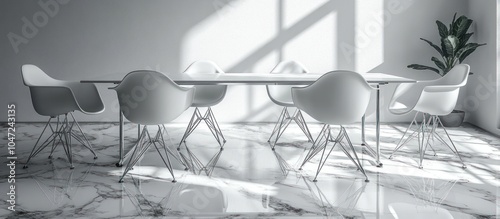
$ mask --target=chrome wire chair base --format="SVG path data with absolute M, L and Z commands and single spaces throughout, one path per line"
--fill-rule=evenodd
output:
M 43 130 L 36 142 L 28 158 L 26 163 L 22 168 L 27 168 L 30 163 L 31 159 L 37 155 L 47 147 L 50 145 L 51 149 L 50 154 L 48 158 L 51 159 L 54 151 L 60 143 L 64 150 L 70 164 L 70 168 L 73 169 L 74 168 L 73 161 L 72 142 L 72 138 L 76 140 L 93 153 L 94 159 L 97 159 L 97 155 L 93 149 L 92 145 L 71 112 L 69 114 L 72 119 L 71 123 L 67 114 L 57 116 L 49 118 L 49 119 L 45 125 Z M 40 144 L 39 143 L 48 127 L 52 133 Z M 55 118 L 56 122 L 55 125 L 50 122 Z M 59 117 L 63 117 L 62 119 Z
M 173 179 L 172 182 L 175 183 L 176 181 L 170 159 L 169 154 L 178 160 L 177 156 L 170 150 L 166 144 L 163 136 L 168 134 L 164 125 L 158 125 L 158 130 L 153 138 L 148 131 L 148 126 L 144 126 L 144 127 L 138 140 L 129 153 L 125 154 L 124 160 L 128 158 L 128 162 L 122 175 L 119 181 L 121 184 L 123 181 L 123 179 L 129 171 L 133 169 L 137 162 L 142 159 L 144 155 L 148 150 L 151 145 L 153 145 L 161 158 L 163 162 L 169 171 Z M 159 149 L 162 147 L 163 151 Z
M 223 148 L 223 146 L 226 141 L 226 140 L 223 135 L 218 123 L 211 109 L 211 107 L 208 107 L 208 108 L 204 115 L 202 115 L 198 107 L 196 107 L 192 117 L 181 140 L 177 149 L 179 151 L 182 144 L 182 143 L 186 141 L 186 140 L 195 129 L 197 128 L 201 121 L 205 121 L 209 129 L 221 148 Z
M 320 133 L 314 142 L 313 146 L 309 150 L 302 163 L 299 169 L 300 171 L 304 165 L 321 152 L 321 156 L 313 182 L 317 182 L 317 177 L 320 172 L 321 171 L 333 150 L 338 144 L 341 150 L 345 153 L 348 158 L 356 165 L 357 169 L 361 171 L 365 177 L 365 182 L 370 182 L 363 167 L 362 166 L 357 154 L 347 133 L 344 127 L 340 125 L 340 131 L 337 137 L 334 139 L 332 134 L 330 125 L 325 124 L 322 129 Z M 334 143 L 327 153 L 326 152 L 329 141 Z M 348 151 L 350 150 L 353 155 Z
M 447 131 L 438 116 L 426 114 L 423 114 L 423 119 L 419 126 L 416 119 L 419 114 L 418 112 L 414 118 L 410 125 L 406 130 L 395 149 L 393 151 L 389 158 L 392 159 L 395 153 L 403 146 L 416 137 L 418 138 L 419 156 L 419 168 L 422 169 L 424 165 L 422 165 L 424 156 L 428 146 L 433 150 L 434 156 L 436 156 L 436 152 L 433 147 L 435 140 L 437 140 L 448 147 L 452 152 L 458 156 L 462 164 L 462 168 L 466 169 L 466 166 L 462 159 L 462 158 Z M 441 136 L 436 130 L 441 127 L 447 136 L 445 137 Z M 449 143 L 444 140 L 448 139 Z M 411 132 L 408 136 L 407 134 Z
M 186 166 L 186 170 L 190 170 L 195 174 L 200 175 L 203 171 L 207 176 L 211 176 L 220 157 L 223 150 L 222 146 L 213 157 L 208 161 L 206 165 L 204 165 L 200 159 L 191 151 L 187 145 L 186 143 L 185 145 L 187 155 L 179 151 L 179 153 L 183 162 Z
M 306 136 L 310 142 L 313 142 L 314 140 L 310 132 L 301 112 L 299 109 L 296 109 L 292 117 L 288 111 L 288 107 L 284 107 L 272 132 L 271 135 L 268 140 L 271 144 L 271 149 L 274 151 L 277 143 L 279 139 L 286 129 L 291 122 L 292 121 L 294 121 L 299 127 Z

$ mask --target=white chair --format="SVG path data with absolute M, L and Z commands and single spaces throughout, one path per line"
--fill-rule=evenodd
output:
M 131 122 L 144 126 L 137 142 L 129 153 L 126 154 L 124 159 L 128 159 L 128 162 L 119 182 L 123 182 L 125 176 L 143 156 L 152 144 L 153 145 L 172 176 L 172 182 L 176 182 L 169 156 L 169 154 L 178 160 L 177 156 L 169 149 L 164 140 L 164 135 L 168 134 L 164 124 L 172 121 L 185 111 L 193 103 L 195 88 L 184 88 L 179 86 L 166 76 L 158 72 L 143 70 L 132 72 L 125 76 L 121 83 L 113 89 L 117 92 L 120 106 L 124 116 Z M 153 138 L 148 131 L 148 125 L 155 125 L 159 128 L 156 134 Z M 160 145 L 163 149 L 165 157 L 160 150 Z
M 305 157 L 299 170 L 309 161 L 314 157 L 321 152 L 321 156 L 315 177 L 313 181 L 317 182 L 317 177 L 335 146 L 340 144 L 340 148 L 365 176 L 365 182 L 369 181 L 355 150 L 343 125 L 354 123 L 364 115 L 370 99 L 370 94 L 373 89 L 360 74 L 348 71 L 334 71 L 325 74 L 311 85 L 303 88 L 291 88 L 293 101 L 297 107 L 307 113 L 315 119 L 325 124 L 317 138 Z M 336 138 L 333 137 L 331 130 L 331 125 L 340 125 L 340 132 Z M 326 155 L 325 155 L 329 141 L 335 142 Z M 352 151 L 353 155 L 348 152 L 349 148 Z
M 394 154 L 403 146 L 417 135 L 419 142 L 419 168 L 423 168 L 422 163 L 428 145 L 434 151 L 433 144 L 435 139 L 447 146 L 459 157 L 463 168 L 467 168 L 450 136 L 438 117 L 452 112 L 455 107 L 458 97 L 460 89 L 467 83 L 470 67 L 465 64 L 458 64 L 443 77 L 435 80 L 427 81 L 420 81 L 414 84 L 402 84 L 397 87 L 389 104 L 389 111 L 394 114 L 399 115 L 407 114 L 412 111 L 416 111 L 415 116 L 410 125 L 406 130 L 396 147 L 389 158 L 392 159 Z M 440 127 L 443 129 L 450 144 L 447 143 L 444 138 L 436 131 Z M 419 126 L 417 120 L 417 116 L 421 114 L 423 119 Z M 407 137 L 408 131 L 412 132 Z
M 291 107 L 295 107 L 293 100 L 292 101 L 291 88 L 298 86 L 282 85 L 266 85 L 268 95 L 272 102 L 278 105 L 284 107 L 273 130 L 268 140 L 271 144 L 272 151 L 277 143 L 279 139 L 290 123 L 293 121 L 296 123 L 306 136 L 311 143 L 314 140 L 304 119 L 300 109 L 296 109 L 291 117 L 288 108 Z M 295 61 L 283 61 L 276 66 L 270 73 L 273 74 L 304 74 L 308 72 L 306 68 L 301 64 Z
M 97 156 L 91 144 L 73 115 L 73 111 L 80 111 L 86 114 L 97 114 L 103 112 L 105 108 L 97 89 L 94 84 L 84 84 L 77 82 L 64 81 L 54 79 L 49 76 L 38 67 L 30 64 L 22 65 L 22 76 L 24 84 L 29 87 L 33 106 L 36 112 L 41 115 L 50 117 L 43 130 L 36 142 L 23 168 L 27 168 L 32 158 L 39 154 L 42 150 L 51 145 L 51 149 L 49 159 L 52 158 L 53 153 L 60 143 L 63 147 L 66 155 L 70 164 L 70 169 L 74 168 L 73 162 L 72 139 L 76 140 L 91 151 L 96 160 Z M 39 145 L 43 135 L 47 129 L 48 126 L 52 133 Z M 53 119 L 57 120 L 55 124 L 51 123 Z
M 179 144 L 178 149 L 179 151 L 182 144 L 198 126 L 201 121 L 204 121 L 222 149 L 224 144 L 226 141 L 218 124 L 211 108 L 213 106 L 219 103 L 224 99 L 228 85 L 195 85 L 196 91 L 193 102 L 191 106 L 196 108 L 183 136 Z M 186 74 L 225 74 L 214 62 L 208 61 L 196 61 L 189 66 L 184 72 Z M 204 115 L 202 115 L 199 109 L 201 107 L 206 107 L 208 108 Z

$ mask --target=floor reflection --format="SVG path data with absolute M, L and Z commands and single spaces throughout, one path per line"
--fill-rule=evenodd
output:
M 188 159 L 193 154 L 200 162 L 193 161 L 194 171 L 186 171 L 181 162 L 173 162 L 177 183 L 171 183 L 168 170 L 164 167 L 160 158 L 153 151 L 149 151 L 122 184 L 116 181 L 124 169 L 115 167 L 118 135 L 114 126 L 95 124 L 83 124 L 83 129 L 90 131 L 99 159 L 93 161 L 91 152 L 75 149 L 75 169 L 69 170 L 64 152 L 55 153 L 52 161 L 42 156 L 35 158 L 31 167 L 23 171 L 21 164 L 16 171 L 16 212 L 8 212 L 6 202 L 0 202 L 0 218 L 110 218 L 163 217 L 262 218 L 296 217 L 321 218 L 431 218 L 431 217 L 460 219 L 497 217 L 498 195 L 498 177 L 500 152 L 500 139 L 470 127 L 459 130 L 462 137 L 455 136 L 458 146 L 470 150 L 466 159 L 470 166 L 465 170 L 451 162 L 440 160 L 429 160 L 423 170 L 407 164 L 411 157 L 399 156 L 395 161 L 383 158 L 384 164 L 382 169 L 370 165 L 370 159 L 362 159 L 371 181 L 366 184 L 340 150 L 332 152 L 332 161 L 326 163 L 317 183 L 311 181 L 317 165 L 308 165 L 301 171 L 297 171 L 297 166 L 310 144 L 303 139 L 300 128 L 289 127 L 283 141 L 288 143 L 278 144 L 273 152 L 266 140 L 274 124 L 221 125 L 227 139 L 223 152 L 215 143 L 210 132 L 201 130 L 188 143 L 189 151 L 181 148 L 181 152 Z M 39 132 L 40 125 L 19 124 L 19 136 L 23 136 L 18 142 L 17 154 L 21 159 L 28 156 Z M 382 152 L 391 152 L 400 134 L 393 126 L 382 126 Z M 181 126 L 172 125 L 169 130 L 174 142 L 178 141 L 184 130 Z M 126 136 L 136 137 L 136 126 L 126 125 Z M 321 126 L 310 125 L 312 134 L 320 132 Z M 355 129 L 348 130 L 354 130 L 351 136 L 359 136 Z M 7 178 L 6 173 L 0 172 L 0 177 Z M 3 189 L 8 183 L 0 183 Z M 405 128 L 403 123 L 397 128 Z M 367 131 L 374 127 L 368 126 Z M 457 134 L 452 128 L 451 133 Z
M 74 197 L 78 190 L 79 190 L 82 183 L 86 179 L 95 163 L 81 165 L 74 169 L 67 168 L 67 162 L 58 159 L 50 161 L 50 168 L 52 168 L 44 173 L 38 172 L 40 171 L 29 173 L 29 174 L 36 184 L 39 190 L 43 194 L 46 199 L 54 205 L 58 205 L 66 202 L 69 197 Z
M 180 156 L 188 170 L 195 174 L 199 174 L 203 173 L 207 175 L 207 176 L 211 176 L 223 151 L 223 148 L 211 149 L 213 148 L 197 148 L 193 150 L 189 147 L 187 142 L 184 142 L 182 147 L 178 151 Z M 213 153 L 213 157 L 209 155 Z M 217 151 L 214 153 L 213 151 Z

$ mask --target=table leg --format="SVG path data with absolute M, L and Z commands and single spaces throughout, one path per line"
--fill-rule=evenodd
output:
M 382 167 L 383 165 L 380 161 L 380 85 L 377 85 L 376 98 L 376 159 L 377 167 Z
M 375 165 L 378 167 L 382 167 L 383 165 L 380 161 L 380 88 L 380 84 L 379 84 L 375 87 L 377 88 L 376 95 L 376 146 L 375 150 L 366 142 L 365 133 L 365 123 L 366 115 L 363 115 L 362 120 L 362 124 L 361 137 L 362 141 L 361 145 L 364 146 L 365 151 L 372 157 L 375 159 Z
M 361 134 L 362 146 L 363 146 L 367 145 L 364 143 L 366 142 L 365 137 L 365 119 L 366 115 L 363 115 L 362 120 Z
M 120 156 L 118 163 L 116 163 L 117 168 L 118 167 L 120 167 L 123 165 L 123 161 L 124 143 L 124 118 L 122 112 L 120 108 L 119 115 L 119 158 Z

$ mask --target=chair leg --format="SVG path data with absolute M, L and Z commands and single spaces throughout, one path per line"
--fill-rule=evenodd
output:
M 44 149 L 50 145 L 51 145 L 51 151 L 50 149 L 49 159 L 51 159 L 54 152 L 58 145 L 61 144 L 67 157 L 71 169 L 75 168 L 74 167 L 73 162 L 72 139 L 75 139 L 88 149 L 93 153 L 95 159 L 97 158 L 96 154 L 93 149 L 91 144 L 78 123 L 75 119 L 72 113 L 70 111 L 70 115 L 74 121 L 70 122 L 69 119 L 68 114 L 65 114 L 63 119 L 61 121 L 60 116 L 55 117 L 51 117 L 46 124 L 33 149 L 29 156 L 27 161 L 23 168 L 27 168 L 32 158 L 34 157 Z M 50 136 L 41 144 L 37 147 L 40 140 L 47 129 L 48 126 L 52 132 Z M 57 118 L 55 127 L 53 127 L 51 123 L 52 118 Z M 78 135 L 76 131 L 72 129 L 76 123 L 80 135 Z
M 173 154 L 170 150 L 166 144 L 164 140 L 163 135 L 166 131 L 165 127 L 162 125 L 158 125 L 158 129 L 157 133 L 155 137 L 155 141 L 153 141 L 153 145 L 154 145 L 156 150 L 169 171 L 173 179 L 172 182 L 175 183 L 176 181 L 173 170 L 171 162 L 169 157 L 169 153 Z M 166 160 L 159 149 L 157 144 L 158 144 L 163 147 L 164 152 L 165 154 Z M 149 132 L 148 135 L 149 137 Z
M 416 133 L 418 136 L 418 133 L 421 127 L 419 126 L 417 120 L 416 122 L 416 117 L 417 117 L 419 113 L 417 112 L 414 117 L 412 121 L 408 127 L 399 141 L 397 145 L 391 154 L 389 158 L 390 159 L 392 159 L 394 155 L 400 148 L 406 144 L 416 136 Z M 406 136 L 410 130 L 412 130 L 413 125 L 414 126 L 418 127 L 407 137 Z M 405 138 L 406 137 L 406 140 Z
M 314 141 L 312 146 L 308 151 L 300 167 L 299 166 L 299 170 L 302 170 L 302 167 L 311 159 L 318 154 L 322 150 L 324 145 L 321 143 L 324 141 L 329 141 L 328 136 L 329 129 L 329 125 L 325 124 L 319 134 L 315 141 Z
M 208 107 L 207 111 L 204 116 L 203 119 L 207 125 L 212 134 L 219 144 L 222 149 L 223 147 L 226 142 L 226 140 L 223 135 L 219 125 L 211 108 L 212 107 Z
M 355 159 L 348 153 L 347 148 L 346 150 L 344 146 L 341 141 L 340 143 L 341 147 L 343 150 L 343 151 L 348 157 L 358 168 L 363 174 L 365 177 L 365 182 L 369 182 L 369 180 L 363 167 L 356 152 L 352 143 L 344 127 L 341 126 L 341 130 L 343 130 L 343 132 L 347 141 L 349 147 L 354 155 Z
M 462 158 L 455 145 L 446 129 L 442 123 L 438 116 L 436 116 L 436 120 L 437 122 L 436 126 L 440 125 L 446 134 L 451 144 L 451 146 L 447 144 L 444 145 L 446 145 L 459 157 L 460 161 L 462 164 L 462 168 L 464 169 L 468 168 L 467 167 Z M 444 140 L 443 141 L 444 143 Z
M 146 134 L 147 132 L 147 126 L 145 126 L 142 132 L 140 137 L 133 148 L 133 152 L 131 154 L 127 164 L 123 173 L 119 180 L 120 183 L 122 183 L 125 176 L 135 165 L 142 157 L 144 154 L 148 149 L 151 144 L 151 139 L 146 139 L 150 137 Z
M 308 139 L 309 142 L 313 142 L 314 140 L 311 134 L 307 125 L 300 109 L 296 109 L 296 111 L 293 118 L 294 120 L 301 129 Z
M 219 144 L 219 145 L 222 149 L 226 141 L 225 137 L 223 136 L 222 132 L 213 112 L 209 106 L 208 108 L 204 115 L 202 115 L 198 107 L 196 107 L 192 117 L 181 140 L 177 149 L 178 150 L 180 150 L 181 145 L 185 142 L 188 137 L 198 126 L 202 120 L 205 121 L 206 124 L 214 137 Z
M 314 142 L 314 140 L 304 119 L 302 113 L 299 109 L 296 109 L 293 115 L 291 117 L 288 110 L 288 107 L 284 107 L 272 132 L 271 135 L 267 141 L 271 143 L 271 147 L 273 151 L 279 139 L 291 122 L 292 121 L 294 121 L 299 127 L 308 139 L 308 141 L 313 142 Z M 273 141 L 270 141 L 274 138 L 272 137 L 275 137 Z
M 436 138 L 440 142 L 445 145 L 454 153 L 458 156 L 462 164 L 462 168 L 466 168 L 466 166 L 454 143 L 448 133 L 446 129 L 443 125 L 438 116 L 426 114 L 424 112 L 422 121 L 416 132 L 417 132 L 419 149 L 418 147 L 419 155 L 419 168 L 422 169 L 423 167 L 423 160 L 428 147 L 430 147 L 435 157 L 437 155 L 435 150 L 433 147 Z M 403 143 L 401 143 L 406 134 L 408 130 L 407 130 L 398 144 L 390 158 L 391 159 L 393 155 L 400 147 L 408 142 L 410 138 L 406 139 Z M 449 142 L 448 144 L 445 140 L 437 131 L 440 126 L 443 129 Z M 414 117 L 414 121 L 409 125 L 417 124 Z M 411 136 L 415 134 L 409 135 Z
M 56 137 L 53 131 L 52 132 L 50 136 L 41 144 L 39 146 L 38 143 L 39 143 L 41 139 L 47 128 L 48 127 L 52 128 L 50 124 L 52 117 L 47 121 L 47 122 L 44 127 L 33 148 L 23 168 L 28 168 L 28 166 L 32 158 L 49 145 L 50 143 L 55 142 L 55 137 Z M 52 146 L 52 151 L 54 150 L 54 146 Z
M 171 156 L 178 160 L 184 165 L 185 165 L 169 148 L 165 141 L 164 135 L 168 135 L 165 125 L 158 125 L 158 130 L 153 138 L 151 136 L 146 125 L 143 129 L 140 136 L 134 147 L 124 171 L 119 181 L 121 183 L 128 172 L 133 169 L 137 162 L 142 159 L 144 155 L 147 151 L 151 145 L 153 145 L 165 165 L 169 171 L 172 177 L 172 182 L 175 183 L 176 179 L 173 170 L 170 157 Z M 161 147 L 164 150 L 160 150 Z
M 177 150 L 180 150 L 180 148 L 182 144 L 193 131 L 194 131 L 201 121 L 203 116 L 201 114 L 198 108 L 196 107 L 191 118 L 189 123 L 183 136 L 178 146 Z
M 325 151 L 326 153 L 327 146 L 331 137 L 330 127 L 328 125 L 325 141 L 322 148 L 322 152 L 320 160 L 318 164 L 317 170 L 315 176 L 313 180 L 313 182 L 317 182 L 317 177 L 321 171 L 325 164 L 328 158 L 335 147 L 339 141 L 335 141 L 333 145 L 325 157 Z M 340 134 L 337 138 L 337 140 L 339 140 L 341 136 Z
M 434 139 L 436 136 L 436 130 L 438 126 L 437 119 L 436 121 L 437 116 L 433 116 L 429 115 L 427 119 L 426 114 L 424 114 L 423 119 L 422 137 L 422 141 L 420 142 L 419 149 L 419 168 L 422 169 L 423 167 L 423 160 L 428 147 L 429 147 L 433 150 L 434 154 L 434 156 L 436 156 L 436 152 L 432 146 L 434 143 Z M 424 138 L 425 134 L 427 134 L 427 138 Z
M 358 170 L 360 170 L 365 177 L 365 182 L 369 182 L 369 180 L 350 139 L 347 132 L 342 125 L 340 131 L 336 138 L 334 140 L 331 133 L 331 129 L 329 125 L 325 125 L 311 148 L 305 158 L 299 170 L 301 170 L 303 166 L 306 163 L 320 152 L 321 152 L 321 155 L 313 182 L 317 182 L 317 176 L 318 176 L 336 145 L 340 145 L 340 148 L 350 160 L 354 163 Z M 327 152 L 327 146 L 330 141 L 333 142 L 333 146 Z M 349 149 L 351 152 L 350 154 Z
M 70 112 L 70 114 L 73 120 L 73 122 L 72 127 L 75 123 L 77 127 L 80 135 L 84 138 L 83 139 L 74 132 L 72 132 L 72 136 L 77 140 L 84 146 L 89 149 L 94 156 L 94 159 L 97 159 L 97 156 L 94 150 L 92 145 L 88 139 L 86 135 L 83 131 L 77 120 L 75 118 L 72 112 Z
M 271 135 L 267 141 L 271 143 L 271 147 L 273 151 L 279 139 L 290 123 L 291 122 L 291 118 L 289 114 L 288 109 L 287 107 L 284 107 L 280 115 Z M 274 136 L 274 140 L 272 142 L 272 140 Z

